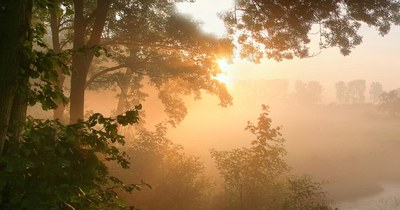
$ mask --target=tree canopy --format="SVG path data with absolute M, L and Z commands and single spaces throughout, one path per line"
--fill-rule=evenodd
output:
M 258 63 L 264 54 L 270 59 L 274 59 L 278 61 L 285 59 L 291 59 L 294 57 L 305 58 L 310 56 L 309 47 L 311 31 L 316 29 L 319 39 L 320 48 L 338 47 L 342 55 L 350 55 L 351 49 L 362 43 L 362 36 L 357 33 L 363 23 L 377 28 L 381 36 L 386 35 L 390 30 L 392 24 L 399 25 L 400 21 L 400 2 L 392 0 L 360 1 L 358 0 L 335 0 L 331 1 L 321 0 L 316 1 L 312 0 L 297 0 L 293 1 L 281 0 L 237 0 L 235 10 L 222 15 L 229 29 L 230 35 L 238 37 L 239 44 L 242 45 L 241 52 L 241 57 L 247 57 L 252 54 L 252 60 Z

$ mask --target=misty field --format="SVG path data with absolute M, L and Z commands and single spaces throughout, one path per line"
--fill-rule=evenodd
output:
M 377 194 L 384 190 L 382 183 L 397 183 L 400 178 L 400 168 L 396 166 L 400 165 L 400 141 L 398 137 L 400 133 L 400 117 L 386 114 L 378 111 L 377 106 L 372 104 L 340 105 L 332 104 L 328 105 L 319 105 L 308 107 L 286 105 L 282 106 L 271 105 L 271 116 L 274 125 L 283 125 L 282 132 L 288 153 L 287 160 L 289 165 L 293 167 L 293 173 L 301 174 L 305 173 L 313 175 L 317 180 L 324 180 L 328 182 L 325 186 L 330 198 L 337 201 L 357 199 Z M 227 109 L 213 108 L 204 109 L 203 102 L 193 107 L 194 113 L 199 109 L 203 110 L 206 115 L 201 118 L 201 114 L 189 115 L 187 120 L 178 131 L 171 130 L 172 135 L 189 150 L 199 154 L 207 160 L 207 147 L 215 147 L 219 149 L 239 147 L 247 144 L 252 137 L 243 131 L 246 120 L 253 120 L 257 113 L 258 106 L 245 102 L 240 102 Z M 200 127 L 190 133 L 183 134 L 184 137 L 193 136 L 190 141 L 179 138 L 179 131 L 195 125 Z M 203 152 L 199 153 L 199 148 L 203 148 Z M 207 136 L 200 131 L 207 131 Z M 206 124 L 207 119 L 211 119 Z

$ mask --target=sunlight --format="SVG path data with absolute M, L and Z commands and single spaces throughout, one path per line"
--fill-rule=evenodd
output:
M 222 70 L 222 73 L 219 74 L 214 78 L 221 82 L 226 84 L 230 84 L 232 81 L 232 79 L 229 74 L 230 67 L 229 66 L 225 60 L 219 60 L 219 65 Z

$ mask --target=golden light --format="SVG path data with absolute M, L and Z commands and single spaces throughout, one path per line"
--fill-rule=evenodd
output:
M 230 67 L 229 66 L 225 60 L 219 60 L 219 65 L 222 70 L 222 73 L 218 74 L 217 77 L 214 78 L 217 79 L 217 80 L 226 84 L 228 84 L 232 82 L 232 80 L 229 76 L 229 71 Z

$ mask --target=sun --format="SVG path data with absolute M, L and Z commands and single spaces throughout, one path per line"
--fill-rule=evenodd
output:
M 219 74 L 214 78 L 221 82 L 226 84 L 230 84 L 232 81 L 229 75 L 230 69 L 230 67 L 225 60 L 218 60 L 219 64 L 219 66 L 222 70 L 222 73 Z

